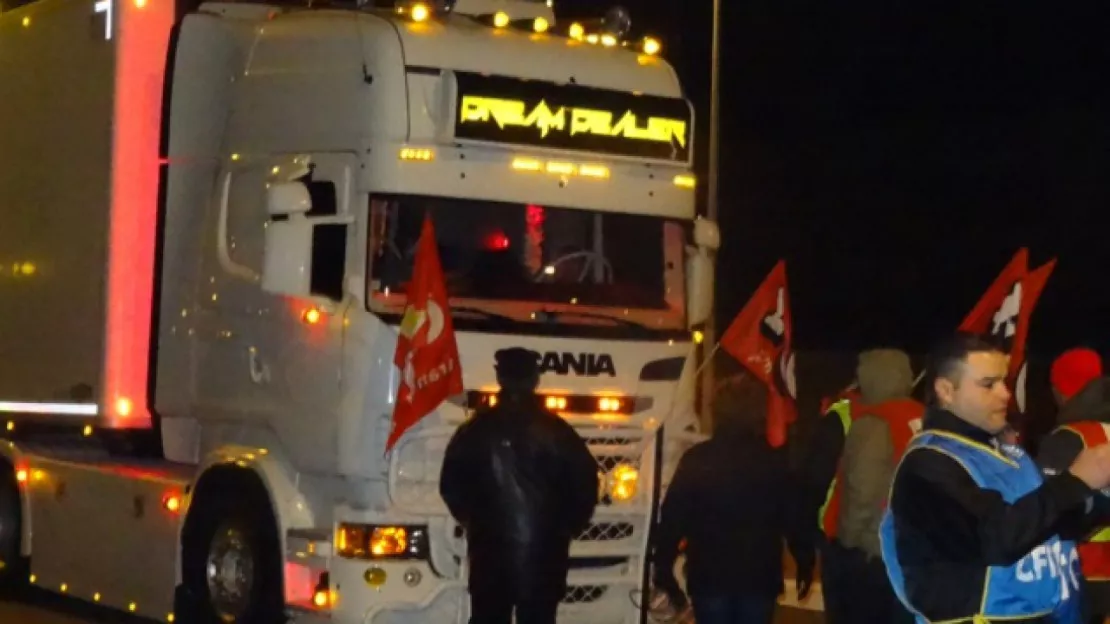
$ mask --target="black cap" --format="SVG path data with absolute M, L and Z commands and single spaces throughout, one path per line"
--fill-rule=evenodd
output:
M 539 354 L 535 351 L 519 347 L 513 347 L 496 351 L 494 355 L 496 368 L 499 375 L 504 377 L 518 379 L 526 379 L 537 375 L 539 371 Z

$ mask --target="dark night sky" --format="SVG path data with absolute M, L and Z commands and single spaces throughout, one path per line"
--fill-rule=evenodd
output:
M 1033 318 L 1031 348 L 1045 356 L 1082 341 L 1110 352 L 1110 335 L 1102 330 L 1110 309 L 1103 272 L 1110 267 L 1110 243 L 1101 224 L 1110 199 L 1110 47 L 1105 34 L 1110 11 L 1095 3 L 1067 3 L 1067 14 L 1054 2 L 784 2 L 723 0 L 721 180 L 722 267 L 738 267 L 720 281 L 717 309 L 726 324 L 779 256 L 788 259 L 797 341 L 801 348 L 859 348 L 883 343 L 921 349 L 940 333 L 954 328 L 1020 245 L 1030 246 L 1034 267 L 1055 256 L 1060 261 Z M 665 56 L 676 66 L 699 116 L 701 152 L 707 145 L 711 1 L 626 0 L 635 28 L 661 34 Z M 561 14 L 602 13 L 609 5 L 566 0 L 556 5 Z M 698 165 L 704 180 L 704 153 Z

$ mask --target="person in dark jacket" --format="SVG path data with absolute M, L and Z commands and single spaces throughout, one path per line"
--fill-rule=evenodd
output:
M 681 540 L 686 539 L 686 583 L 697 624 L 771 624 L 778 596 L 783 592 L 783 542 L 785 533 L 797 564 L 797 585 L 800 600 L 808 593 L 813 576 L 812 547 L 801 547 L 802 531 L 788 509 L 793 491 L 785 449 L 772 449 L 765 438 L 766 388 L 748 374 L 740 374 L 736 382 L 719 389 L 714 401 L 714 430 L 711 439 L 693 446 L 681 459 L 665 496 L 655 543 L 655 586 L 666 593 L 674 607 L 682 608 L 687 602 L 673 572 Z
M 1058 427 L 1041 442 L 1037 460 L 1046 475 L 1057 474 L 1066 470 L 1084 448 L 1106 443 L 1110 429 L 1110 378 L 1102 377 L 1101 357 L 1090 349 L 1072 349 L 1060 355 L 1051 367 L 1051 386 L 1060 408 L 1057 418 Z M 1078 547 L 1084 579 L 1084 601 L 1086 620 L 1091 624 L 1101 624 L 1106 616 L 1110 616 L 1110 526 L 1103 525 L 1087 537 L 1086 541 Z M 1096 510 L 1104 521 L 1110 520 L 1110 499 L 1099 495 L 1095 500 Z
M 538 353 L 516 347 L 495 353 L 499 393 L 494 407 L 482 409 L 456 431 L 446 449 L 439 490 L 450 511 L 467 533 L 472 624 L 510 624 L 515 610 L 517 624 L 554 624 L 559 603 L 565 594 L 571 541 L 587 527 L 599 497 L 598 466 L 586 443 L 566 421 L 544 408 L 536 392 L 539 382 Z
M 880 528 L 884 563 L 896 592 L 920 622 L 1036 622 L 1074 624 L 1079 622 L 1079 563 L 1074 541 L 1091 527 L 1089 513 L 1097 489 L 1110 485 L 1110 444 L 1082 451 L 1065 472 L 1045 478 L 1024 451 L 997 438 L 1006 431 L 1010 393 L 1005 384 L 1009 357 L 989 338 L 960 332 L 937 347 L 932 356 L 934 403 L 926 413 L 923 432 L 913 439 L 894 477 L 890 503 Z

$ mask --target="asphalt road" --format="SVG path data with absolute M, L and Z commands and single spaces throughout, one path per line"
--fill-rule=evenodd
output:
M 90 609 L 72 602 L 58 600 L 50 597 L 32 596 L 28 601 L 21 603 L 0 602 L 0 623 L 35 624 L 149 624 L 150 621 L 129 617 L 113 612 Z M 823 624 L 823 619 L 819 612 L 780 608 L 775 624 Z

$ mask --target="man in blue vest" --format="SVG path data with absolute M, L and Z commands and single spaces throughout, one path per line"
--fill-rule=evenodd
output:
M 923 432 L 913 439 L 894 477 L 890 503 L 880 529 L 884 562 L 897 596 L 916 614 L 917 622 L 961 622 L 980 624 L 995 622 L 1079 623 L 1080 567 L 1074 539 L 1082 537 L 1095 523 L 1090 513 L 1096 490 L 1110 486 L 1110 444 L 1084 450 L 1066 472 L 1045 478 L 1021 448 L 1002 443 L 997 436 L 1005 431 L 1010 393 L 1005 384 L 1009 357 L 988 337 L 960 333 L 940 344 L 932 355 L 934 401 L 925 417 Z

